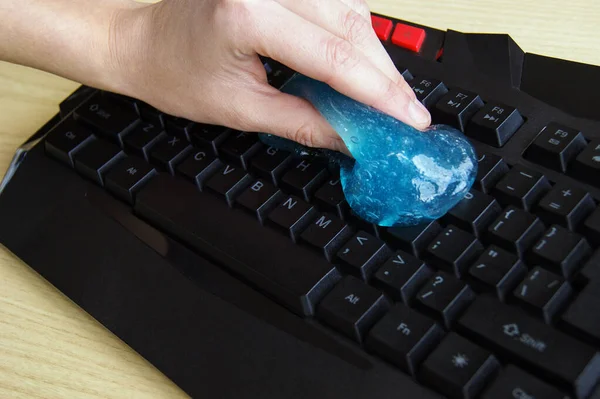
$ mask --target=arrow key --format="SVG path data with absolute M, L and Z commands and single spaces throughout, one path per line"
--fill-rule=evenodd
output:
M 343 262 L 339 267 L 346 273 L 352 274 L 365 280 L 369 278 L 377 265 L 391 254 L 385 243 L 377 238 L 363 231 L 360 231 L 337 252 L 337 258 Z
M 397 301 L 401 301 L 408 304 L 418 289 L 430 278 L 433 273 L 431 269 L 420 260 L 403 251 L 399 250 L 392 255 L 378 270 L 373 277 L 372 284 L 387 293 L 392 298 Z
M 502 147 L 516 132 L 523 124 L 524 120 L 518 110 L 513 107 L 491 103 L 487 103 L 480 111 L 476 113 L 467 127 L 466 132 L 467 135 L 483 143 L 496 147 Z

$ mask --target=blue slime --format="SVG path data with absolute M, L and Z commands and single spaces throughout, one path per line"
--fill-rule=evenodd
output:
M 343 191 L 351 209 L 364 220 L 385 227 L 415 225 L 440 218 L 466 196 L 474 181 L 477 170 L 477 157 L 471 145 L 460 131 L 446 125 L 434 125 L 424 131 L 420 131 L 382 112 L 347 97 L 334 90 L 328 85 L 296 73 L 283 87 L 282 91 L 308 100 L 325 118 L 344 141 L 352 157 L 330 150 L 308 148 L 290 140 L 267 134 L 260 134 L 261 140 L 272 147 L 293 152 L 298 155 L 323 157 L 340 166 L 340 178 Z

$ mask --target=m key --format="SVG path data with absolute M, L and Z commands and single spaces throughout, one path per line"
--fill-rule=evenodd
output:
M 333 289 L 322 301 L 318 306 L 316 313 L 317 317 L 326 323 L 357 342 L 362 342 L 365 334 L 373 325 L 390 307 L 390 302 L 381 292 L 367 285 L 363 282 L 352 276 L 347 276 L 333 288 Z

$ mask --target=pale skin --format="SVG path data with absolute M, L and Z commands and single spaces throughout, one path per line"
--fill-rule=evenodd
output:
M 217 124 L 244 131 L 271 133 L 291 139 L 305 145 L 347 152 L 342 140 L 318 112 L 305 100 L 280 92 L 267 84 L 266 74 L 258 55 L 272 58 L 303 74 L 326 83 L 341 93 L 374 107 L 420 130 L 430 126 L 431 120 L 428 111 L 421 105 L 388 56 L 371 27 L 368 5 L 362 0 L 166 0 L 152 4 L 137 3 L 132 0 L 0 0 L 0 60 L 40 69 L 87 85 L 140 99 L 167 113 L 203 123 Z

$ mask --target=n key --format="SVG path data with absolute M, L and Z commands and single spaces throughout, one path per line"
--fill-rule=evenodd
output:
M 296 242 L 300 234 L 314 219 L 317 212 L 312 205 L 295 196 L 287 196 L 268 216 L 268 222 L 280 229 L 284 230 L 294 242 Z

